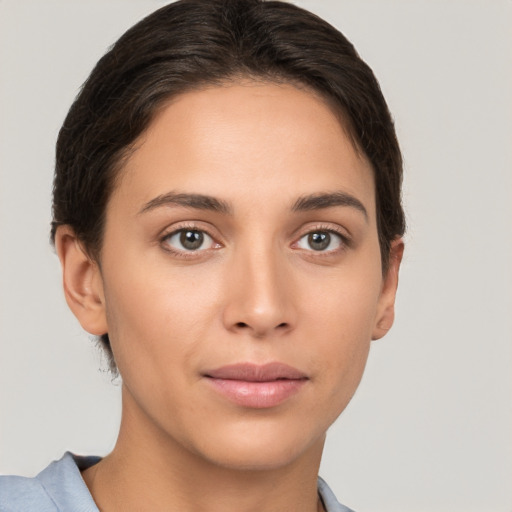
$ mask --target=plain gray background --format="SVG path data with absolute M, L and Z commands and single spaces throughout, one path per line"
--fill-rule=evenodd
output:
M 361 512 L 434 511 L 439 512 L 512 511 L 512 143 L 512 2 L 508 0 L 306 0 L 298 2 L 336 25 L 353 43 L 376 73 L 395 118 L 407 168 L 404 196 L 408 217 L 407 250 L 401 276 L 395 327 L 385 339 L 374 343 L 363 382 L 350 405 L 330 431 L 321 473 L 343 502 Z M 53 154 L 57 132 L 77 90 L 105 49 L 138 19 L 166 2 L 151 0 L 0 0 L 0 472 L 33 475 L 66 450 L 104 455 L 113 447 L 118 426 L 120 385 L 113 385 L 98 351 L 68 311 L 61 292 L 59 264 L 48 243 Z

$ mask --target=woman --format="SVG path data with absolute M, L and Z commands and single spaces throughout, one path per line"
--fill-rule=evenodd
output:
M 400 200 L 401 158 L 390 114 L 374 76 L 344 36 L 319 18 L 287 3 L 252 0 L 182 0 L 160 9 L 129 30 L 98 63 L 70 110 L 59 135 L 55 176 L 52 237 L 62 264 L 64 291 L 69 306 L 86 331 L 100 337 L 114 370 L 122 376 L 123 413 L 117 445 L 109 456 L 81 458 L 68 453 L 33 479 L 4 476 L 0 482 L 0 510 L 181 510 L 294 511 L 345 510 L 317 474 L 327 429 L 348 404 L 362 376 L 371 340 L 382 337 L 392 325 L 399 266 L 403 250 L 404 218 Z

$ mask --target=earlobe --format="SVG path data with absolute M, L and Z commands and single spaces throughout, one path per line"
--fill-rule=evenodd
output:
M 388 269 L 383 279 L 382 287 L 378 305 L 376 320 L 371 339 L 376 340 L 382 338 L 391 328 L 394 322 L 395 310 L 395 302 L 400 265 L 402 260 L 404 249 L 404 243 L 402 238 L 394 239 L 391 245 Z
M 106 317 L 102 277 L 97 263 L 93 261 L 85 251 L 71 227 L 64 225 L 57 228 L 55 239 L 56 250 L 62 266 L 64 294 L 68 305 L 84 329 L 92 335 L 101 335 L 108 332 Z

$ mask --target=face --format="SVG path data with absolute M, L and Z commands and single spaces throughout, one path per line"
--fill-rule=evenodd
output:
M 123 382 L 124 417 L 160 435 L 162 442 L 176 443 L 197 456 L 225 467 L 279 467 L 322 447 L 325 432 L 349 402 L 362 376 L 371 339 L 379 337 L 390 322 L 396 277 L 383 278 L 377 231 L 372 167 L 354 149 L 341 124 L 329 107 L 312 93 L 289 86 L 247 82 L 182 94 L 163 108 L 142 137 L 121 172 L 121 178 L 108 204 L 99 278 L 106 325 Z

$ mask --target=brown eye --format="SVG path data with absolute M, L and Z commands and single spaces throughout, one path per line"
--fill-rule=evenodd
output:
M 331 234 L 323 232 L 325 233 L 312 233 L 308 235 L 308 245 L 314 250 L 320 251 L 328 248 L 331 241 Z
M 311 250 L 319 252 L 321 251 L 326 252 L 338 249 L 343 244 L 342 238 L 339 234 L 328 231 L 315 231 L 305 235 L 298 241 L 297 246 L 302 249 Z
M 214 244 L 213 239 L 203 231 L 191 229 L 181 229 L 171 234 L 166 241 L 169 245 L 175 249 L 182 251 L 196 251 L 211 248 Z
M 202 245 L 204 240 L 204 234 L 198 231 L 181 231 L 179 239 L 181 244 L 185 249 L 190 250 L 195 250 L 199 249 Z

